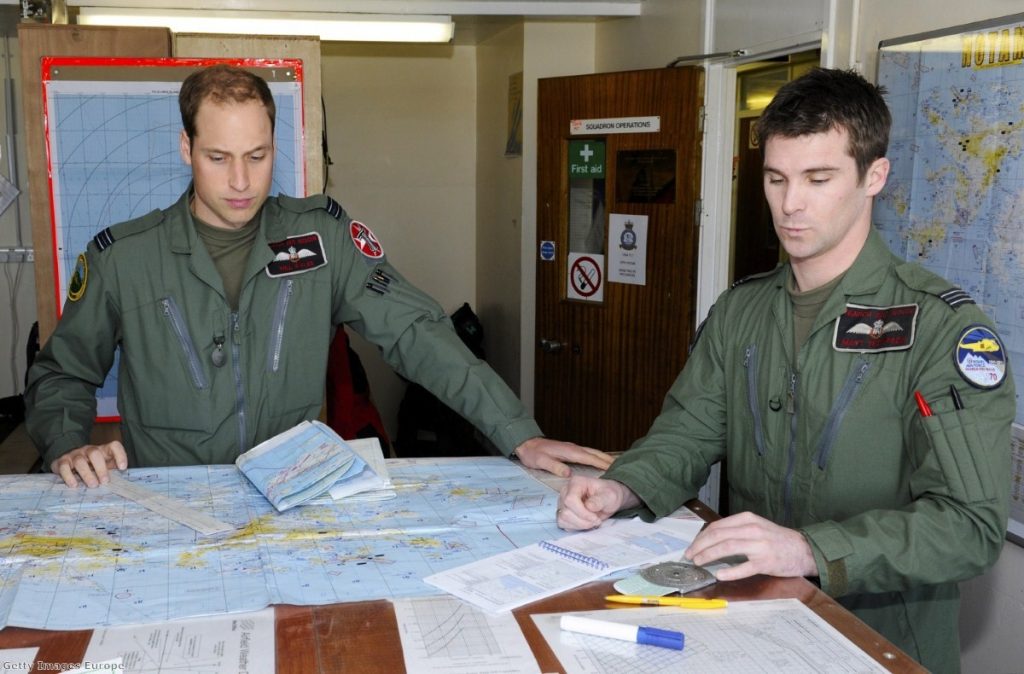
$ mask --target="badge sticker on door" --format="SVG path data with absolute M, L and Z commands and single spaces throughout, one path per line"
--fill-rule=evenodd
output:
M 293 275 L 307 272 L 326 265 L 327 261 L 319 232 L 309 233 L 290 237 L 278 242 L 273 242 L 268 244 L 274 254 L 274 260 L 269 263 L 266 268 L 267 275 L 273 278 Z

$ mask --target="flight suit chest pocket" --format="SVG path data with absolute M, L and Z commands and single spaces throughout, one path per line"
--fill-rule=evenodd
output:
M 777 363 L 766 362 L 755 342 L 746 346 L 740 354 L 742 366 L 737 378 L 737 396 L 743 413 L 737 415 L 738 423 L 730 429 L 728 448 L 730 488 L 741 491 L 748 490 L 751 498 L 780 483 L 785 474 L 788 453 L 786 448 L 787 430 L 793 416 L 786 388 L 788 379 L 786 368 Z
M 323 399 L 324 380 L 331 329 L 330 305 L 322 295 L 330 290 L 313 272 L 279 280 L 274 296 L 264 357 L 263 368 L 272 416 L 277 416 L 320 405 Z
M 134 317 L 127 317 L 122 351 L 124 380 L 119 382 L 119 387 L 127 387 L 125 404 L 137 408 L 121 410 L 130 417 L 137 416 L 142 425 L 156 428 L 205 431 L 210 430 L 211 386 L 208 372 L 185 315 L 175 297 L 169 296 L 158 299 L 134 312 Z

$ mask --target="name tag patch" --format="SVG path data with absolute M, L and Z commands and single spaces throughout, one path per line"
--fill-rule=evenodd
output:
M 998 336 L 989 327 L 974 325 L 963 330 L 957 342 L 954 355 L 958 373 L 974 388 L 989 389 L 998 387 L 1006 377 L 1006 352 Z
M 915 303 L 885 307 L 875 307 L 851 304 L 847 304 L 845 312 L 836 320 L 834 334 L 833 347 L 835 351 L 852 352 L 877 352 L 909 349 L 913 345 L 919 306 Z
M 278 242 L 273 242 L 268 244 L 274 254 L 274 260 L 269 263 L 266 268 L 267 275 L 273 278 L 303 273 L 324 266 L 327 262 L 320 234 L 316 232 L 294 236 Z

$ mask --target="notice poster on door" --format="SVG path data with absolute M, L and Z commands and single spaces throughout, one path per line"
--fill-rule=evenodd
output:
M 568 282 L 567 295 L 568 299 L 595 302 L 603 302 L 603 283 L 604 255 L 569 252 L 568 257 Z
M 646 285 L 647 232 L 648 216 L 644 215 L 613 214 L 609 215 L 608 268 L 608 282 L 639 285 Z

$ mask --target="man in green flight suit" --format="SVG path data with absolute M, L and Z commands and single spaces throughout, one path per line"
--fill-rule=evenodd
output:
M 1004 348 L 991 323 L 966 293 L 939 277 L 894 256 L 871 224 L 872 202 L 888 178 L 887 144 L 891 119 L 880 90 L 853 72 L 818 69 L 782 87 L 757 124 L 764 157 L 764 186 L 776 232 L 790 260 L 773 271 L 744 280 L 723 294 L 699 331 L 690 357 L 647 435 L 624 453 L 600 479 L 573 477 L 560 495 L 558 522 L 565 529 L 589 529 L 620 510 L 664 516 L 698 493 L 714 461 L 727 460 L 730 515 L 705 527 L 684 555 L 699 565 L 736 555 L 746 560 L 716 574 L 722 582 L 759 574 L 807 577 L 933 672 L 959 671 L 958 581 L 981 574 L 996 561 L 1002 546 L 1008 516 L 1010 435 L 1016 404 Z
M 536 423 L 497 374 L 469 352 L 438 305 L 392 269 L 377 238 L 366 224 L 353 220 L 330 197 L 269 197 L 274 153 L 274 101 L 264 80 L 248 72 L 224 64 L 199 70 L 184 81 L 179 97 L 184 128 L 180 138 L 181 157 L 192 169 L 192 185 L 174 206 L 101 231 L 78 258 L 61 321 L 31 368 L 26 396 L 28 429 L 47 466 L 73 488 L 81 480 L 90 488 L 107 481 L 112 468 L 227 463 L 262 441 L 320 413 L 332 327 L 345 323 L 380 347 L 386 361 L 472 422 L 506 455 L 516 454 L 525 465 L 567 475 L 565 460 L 605 468 L 612 458 L 596 450 L 543 438 Z M 89 445 L 97 390 L 120 350 L 118 402 L 123 442 Z

